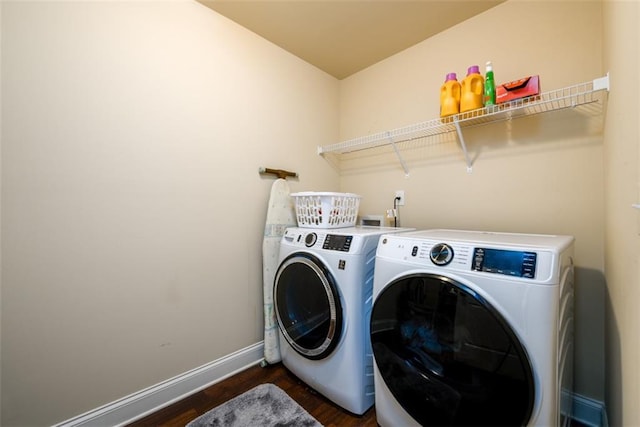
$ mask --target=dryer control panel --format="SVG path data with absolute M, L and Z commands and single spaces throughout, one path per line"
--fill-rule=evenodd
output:
M 312 250 L 320 250 L 352 254 L 361 252 L 364 244 L 376 246 L 377 242 L 377 236 L 370 236 L 373 238 L 369 239 L 364 236 L 348 233 L 329 233 L 325 230 L 313 230 L 288 228 L 282 238 L 282 244 L 290 245 L 296 247 Z
M 323 245 L 323 249 L 341 251 L 345 252 L 349 252 L 350 247 L 354 236 L 348 235 L 343 235 L 327 234 L 324 241 Z

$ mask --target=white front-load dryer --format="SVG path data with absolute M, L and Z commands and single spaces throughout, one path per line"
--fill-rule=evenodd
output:
M 365 227 L 350 227 L 335 229 L 288 228 L 282 238 L 279 255 L 279 265 L 274 282 L 274 306 L 279 327 L 280 348 L 283 365 L 307 384 L 343 408 L 355 414 L 361 415 L 374 404 L 373 366 L 369 330 L 369 318 L 371 311 L 376 247 L 381 234 L 409 230 L 397 228 Z
M 573 372 L 573 238 L 568 236 L 531 235 L 447 230 L 428 230 L 381 237 L 376 256 L 376 271 L 370 329 L 374 361 L 375 402 L 377 422 L 381 427 L 410 426 L 500 426 L 565 426 L 570 422 Z

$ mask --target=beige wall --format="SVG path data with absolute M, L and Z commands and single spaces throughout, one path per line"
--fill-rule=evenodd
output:
M 640 358 L 640 311 L 637 304 L 640 297 L 639 244 L 640 224 L 638 211 L 631 208 L 631 204 L 640 202 L 639 158 L 640 128 L 640 82 L 640 33 L 637 26 L 640 21 L 640 6 L 638 2 L 604 1 L 604 52 L 605 64 L 611 72 L 612 84 L 607 113 L 607 125 L 605 131 L 605 183 L 607 190 L 605 198 L 606 216 L 605 265 L 608 288 L 607 299 L 607 343 L 606 398 L 611 426 L 640 426 L 640 370 L 637 365 Z
M 573 235 L 576 239 L 575 260 L 577 267 L 576 313 L 576 392 L 604 401 L 604 229 L 603 136 L 592 131 L 593 119 L 572 110 L 475 128 L 464 134 L 473 161 L 473 173 L 468 173 L 455 135 L 413 143 L 403 152 L 411 174 L 407 178 L 393 153 L 362 152 L 342 160 L 341 189 L 363 194 L 361 212 L 378 215 L 391 207 L 395 190 L 406 190 L 406 205 L 400 209 L 401 225 L 422 228 L 455 228 Z M 447 72 L 457 72 L 459 79 L 464 78 L 468 66 L 493 61 L 497 82 L 503 82 L 534 74 L 540 74 L 542 90 L 547 91 L 591 80 L 607 74 L 602 65 L 602 6 L 600 2 L 548 2 L 510 1 L 452 28 L 341 82 L 341 140 L 396 128 L 438 117 L 439 89 Z
M 150 2 L 25 2 L 2 2 L 2 290 L 2 425 L 49 425 L 133 393 L 262 340 L 261 246 L 267 200 L 273 179 L 258 175 L 259 166 L 298 171 L 301 179 L 291 181 L 292 189 L 338 190 L 338 175 L 316 153 L 316 146 L 337 137 L 337 80 L 192 1 Z

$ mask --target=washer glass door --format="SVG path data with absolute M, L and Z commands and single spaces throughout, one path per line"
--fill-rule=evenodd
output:
M 371 339 L 376 366 L 386 385 L 398 402 L 411 417 L 424 426 L 458 425 L 513 426 L 526 425 L 531 416 L 534 400 L 534 381 L 531 365 L 525 350 L 516 335 L 501 315 L 480 296 L 468 287 L 447 277 L 428 274 L 418 274 L 405 276 L 387 285 L 375 300 L 371 320 Z
M 280 330 L 288 343 L 300 354 L 310 359 L 322 359 L 331 353 L 339 341 L 341 335 L 343 318 L 339 295 L 334 279 L 322 262 L 312 255 L 303 253 L 296 253 L 285 259 L 281 264 L 275 276 L 274 293 L 274 305 Z

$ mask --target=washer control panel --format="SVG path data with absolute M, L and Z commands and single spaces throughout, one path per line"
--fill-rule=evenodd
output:
M 536 252 L 506 250 L 498 249 L 475 247 L 473 254 L 472 270 L 526 278 L 535 278 L 537 256 Z
M 559 271 L 558 266 L 562 261 L 559 255 L 564 248 L 573 243 L 569 236 L 512 234 L 508 233 L 473 232 L 450 230 L 424 230 L 393 235 L 383 235 L 380 239 L 376 253 L 376 265 L 401 265 L 406 269 L 421 271 L 452 273 L 466 277 L 489 278 L 493 280 L 509 280 L 515 283 L 522 282 L 540 284 L 550 284 L 557 283 Z

